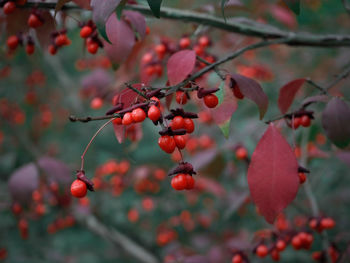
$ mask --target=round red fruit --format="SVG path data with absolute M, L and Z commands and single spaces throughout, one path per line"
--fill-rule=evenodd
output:
M 232 263 L 242 263 L 243 261 L 242 256 L 239 254 L 235 254 L 237 255 L 234 255 L 232 259 Z
M 191 45 L 191 41 L 190 38 L 186 37 L 184 37 L 180 39 L 179 44 L 180 48 L 183 49 L 187 48 Z
M 246 159 L 248 155 L 247 150 L 243 147 L 239 147 L 236 151 L 236 157 L 238 160 L 242 160 Z
M 141 108 L 138 108 L 134 109 L 131 113 L 133 120 L 133 121 L 137 123 L 138 122 L 142 122 L 144 121 L 146 117 L 146 113 Z
M 215 108 L 218 104 L 218 99 L 216 95 L 212 94 L 209 94 L 204 97 L 204 101 L 205 105 L 209 108 Z
M 299 178 L 300 184 L 302 184 L 306 181 L 306 177 L 305 173 L 300 172 L 299 174 L 298 172 L 298 176 Z
M 163 136 L 162 136 L 158 139 L 158 143 L 161 149 L 167 153 L 171 154 L 175 150 L 176 146 L 175 141 L 171 136 L 165 135 Z
M 307 115 L 303 115 L 300 120 L 300 124 L 304 127 L 309 127 L 311 124 L 311 120 L 309 116 Z
M 209 38 L 206 36 L 201 36 L 198 40 L 198 44 L 202 47 L 204 48 L 208 46 L 209 46 L 210 42 Z
M 6 2 L 3 7 L 3 10 L 6 15 L 9 14 L 13 13 L 16 8 L 16 4 L 14 2 L 10 1 L 8 2 Z
M 131 113 L 129 112 L 127 113 L 125 113 L 122 120 L 122 124 L 125 125 L 129 125 L 133 123 L 133 119 Z
M 294 129 L 296 129 L 300 126 L 301 122 L 301 118 L 299 117 L 294 117 L 293 121 L 293 125 Z
M 30 15 L 27 22 L 28 26 L 34 28 L 41 27 L 39 26 L 43 25 L 43 23 L 36 14 L 30 14 Z
M 92 28 L 89 26 L 84 26 L 80 31 L 80 35 L 82 38 L 86 38 L 90 36 L 92 32 Z
M 256 255 L 261 258 L 265 257 L 266 255 L 267 257 L 268 252 L 268 248 L 264 245 L 259 245 L 256 250 Z
M 96 54 L 98 50 L 99 47 L 97 43 L 93 42 L 92 42 L 88 44 L 87 47 L 88 52 L 92 54 Z
M 161 114 L 160 110 L 157 106 L 153 105 L 149 108 L 149 109 L 147 114 L 149 119 L 153 120 L 151 121 L 156 121 L 160 118 Z
M 170 125 L 172 129 L 172 130 L 176 130 L 184 128 L 185 125 L 184 118 L 180 116 L 175 116 L 177 117 L 174 117 Z
M 35 48 L 34 44 L 27 44 L 26 47 L 26 53 L 29 55 L 33 54 L 35 50 Z
M 186 137 L 183 135 L 176 135 L 175 137 L 174 135 L 174 139 L 176 146 L 180 149 L 184 149 L 186 145 Z
M 67 43 L 67 36 L 65 34 L 61 34 L 57 36 L 56 35 L 55 41 L 55 45 L 59 47 L 59 46 L 63 46 L 64 45 Z
M 53 45 L 49 45 L 48 50 L 51 55 L 55 55 L 57 52 L 57 48 Z
M 116 118 L 113 120 L 113 124 L 117 125 L 121 125 L 122 123 L 122 118 Z
M 186 175 L 184 174 L 179 174 L 172 178 L 171 184 L 172 186 L 175 190 L 182 190 L 186 189 L 187 185 Z
M 188 118 L 184 118 L 184 128 L 185 128 L 187 133 L 191 133 L 193 132 L 195 128 L 194 123 L 192 120 L 193 119 Z
M 19 43 L 19 38 L 17 36 L 13 35 L 9 37 L 8 36 L 7 43 L 8 48 L 12 50 L 16 49 Z
M 176 102 L 179 104 L 183 105 L 187 103 L 187 96 L 185 92 L 181 91 L 177 91 L 176 94 Z
M 71 193 L 74 197 L 81 198 L 86 196 L 87 191 L 87 187 L 85 183 L 85 182 L 82 181 L 78 179 L 76 179 L 71 185 Z

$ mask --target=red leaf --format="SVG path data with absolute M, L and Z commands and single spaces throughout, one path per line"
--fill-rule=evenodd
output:
M 233 113 L 236 111 L 237 107 L 237 100 L 233 94 L 233 93 L 229 86 L 230 81 L 230 77 L 228 74 L 225 83 L 223 87 L 223 101 L 215 108 L 211 109 L 211 114 L 213 117 L 214 122 L 220 127 L 226 139 L 229 135 L 230 121 Z
M 123 11 L 123 14 L 126 21 L 129 22 L 136 32 L 139 33 L 139 34 L 142 40 L 145 37 L 146 33 L 146 24 L 145 17 L 141 14 L 139 12 L 131 11 Z
M 119 93 L 115 95 L 118 96 L 117 100 L 114 102 L 119 103 L 123 103 L 123 109 L 127 108 L 128 107 L 132 104 L 136 102 L 136 100 L 143 101 L 144 101 L 144 98 L 139 96 L 139 94 L 128 88 L 127 87 Z M 136 89 L 141 90 L 142 84 L 133 84 L 132 86 Z
M 125 60 L 131 52 L 133 47 L 135 43 L 135 38 L 134 33 L 130 27 L 126 22 L 122 20 L 118 20 L 115 14 L 112 14 L 106 23 L 106 31 L 108 38 L 112 44 L 105 41 L 104 46 L 105 51 L 112 62 L 119 63 Z
M 104 1 L 98 0 L 91 0 L 91 4 L 94 22 L 98 24 L 104 24 L 114 11 L 119 4 L 121 0 L 102 0 Z
M 56 29 L 56 28 L 54 19 L 49 11 L 44 11 L 46 12 L 41 13 L 41 15 L 45 22 L 43 25 L 35 29 L 37 37 L 39 41 L 42 48 L 45 49 L 48 47 L 51 42 L 51 33 L 57 30 Z
M 124 141 L 125 137 L 125 126 L 123 125 L 119 125 L 113 124 L 114 132 L 117 139 L 119 143 L 122 143 Z
M 343 100 L 337 97 L 336 97 L 329 101 L 322 115 L 322 125 L 328 138 L 338 147 L 343 148 L 350 144 L 350 108 L 347 103 Z
M 280 111 L 284 114 L 285 114 L 293 102 L 294 99 L 296 94 L 307 79 L 303 78 L 301 79 L 297 79 L 290 82 L 285 85 L 281 88 L 279 93 L 278 104 Z
M 261 120 L 264 116 L 267 110 L 268 106 L 268 98 L 266 94 L 264 92 L 259 83 L 258 83 L 254 80 L 238 74 L 231 74 L 231 76 L 238 86 L 242 94 L 257 104 L 258 107 L 260 112 L 260 118 Z
M 183 81 L 193 71 L 195 65 L 196 59 L 196 53 L 192 50 L 183 50 L 175 53 L 169 58 L 167 65 L 167 72 L 168 78 L 170 85 L 175 85 Z
M 272 224 L 277 215 L 294 199 L 297 193 L 299 185 L 298 173 L 298 164 L 296 158 L 292 149 L 288 143 L 272 123 L 271 123 L 259 142 L 252 156 L 248 171 L 248 182 L 251 195 L 254 202 L 257 206 L 261 214 L 265 217 L 266 221 Z

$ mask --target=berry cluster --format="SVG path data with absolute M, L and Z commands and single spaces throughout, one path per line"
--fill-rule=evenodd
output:
M 298 129 L 301 126 L 305 127 L 305 128 L 310 126 L 311 124 L 311 120 L 314 119 L 312 111 L 307 111 L 303 109 L 300 110 L 286 116 L 287 124 L 290 127 L 294 129 Z
M 34 53 L 35 51 L 35 47 L 34 42 L 31 36 L 24 37 L 24 35 L 20 33 L 17 35 L 12 35 L 7 38 L 7 46 L 10 52 L 14 52 L 17 48 L 20 45 L 24 45 L 22 44 L 26 43 L 25 49 L 27 54 L 30 55 Z
M 71 44 L 71 40 L 66 36 L 67 31 L 66 29 L 62 29 L 62 30 L 54 32 L 51 35 L 51 43 L 48 48 L 48 50 L 51 55 L 55 55 L 57 53 L 58 49 L 64 46 L 67 46 Z
M 89 22 L 83 23 L 78 24 L 81 28 L 80 33 L 80 37 L 84 39 L 85 40 L 85 44 L 88 52 L 92 54 L 96 54 L 99 48 L 103 48 L 103 43 L 99 37 L 98 38 L 98 34 L 96 26 L 92 20 L 87 21 Z
M 209 37 L 203 34 L 194 41 L 189 37 L 185 36 L 181 38 L 178 42 L 167 39 L 163 39 L 143 55 L 141 61 L 141 75 L 144 75 L 148 78 L 157 77 L 161 77 L 163 74 L 163 65 L 166 61 L 167 56 L 169 56 L 178 51 L 184 49 L 193 49 L 196 53 L 196 54 L 209 63 L 215 62 L 214 56 L 210 55 L 206 50 L 211 44 Z M 202 62 L 198 62 L 197 65 L 198 69 L 202 68 L 206 66 L 206 64 Z

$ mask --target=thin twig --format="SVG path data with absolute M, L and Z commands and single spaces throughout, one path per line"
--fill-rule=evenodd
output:
M 149 100 L 149 98 L 143 93 L 137 89 L 132 86 L 132 85 L 128 83 L 124 83 L 126 86 L 128 88 L 141 96 L 147 100 Z
M 81 169 L 79 170 L 83 171 L 84 169 L 84 158 L 87 152 L 87 151 L 92 143 L 96 137 L 108 124 L 112 122 L 115 118 L 114 118 L 112 119 L 111 119 L 102 125 L 96 132 L 93 136 L 88 144 L 85 149 L 82 155 L 81 156 Z

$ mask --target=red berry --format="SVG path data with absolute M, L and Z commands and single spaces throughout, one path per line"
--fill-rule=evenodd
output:
M 18 203 L 17 202 L 13 204 L 12 207 L 12 211 L 14 215 L 19 215 L 22 211 L 22 206 Z
M 283 240 L 278 240 L 275 245 L 276 249 L 281 252 L 282 251 L 286 248 L 286 242 Z
M 186 189 L 189 190 L 193 189 L 195 184 L 195 180 L 194 179 L 191 175 L 187 174 L 186 177 Z
M 88 44 L 87 47 L 88 52 L 92 54 L 96 54 L 98 50 L 99 47 L 97 43 L 96 42 L 92 42 Z
M 244 97 L 244 96 L 241 92 L 238 86 L 236 85 L 234 85 L 233 89 L 233 93 L 236 98 L 239 99 L 243 99 Z
M 291 242 L 294 249 L 298 250 L 299 249 L 302 247 L 302 242 L 299 236 L 300 235 L 297 235 L 293 237 Z
M 41 26 L 42 24 L 43 26 L 43 21 L 41 21 L 37 15 L 32 13 L 29 17 L 27 23 L 29 27 L 36 28 Z
M 16 4 L 14 2 L 10 1 L 8 2 L 6 2 L 3 7 L 3 10 L 6 15 L 9 14 L 11 14 L 16 8 Z
M 65 34 L 61 34 L 57 36 L 56 35 L 55 41 L 55 45 L 59 47 L 60 46 L 66 45 L 70 42 L 69 41 L 66 35 Z
M 184 118 L 184 128 L 185 128 L 187 133 L 191 133 L 193 132 L 195 128 L 194 123 L 192 120 L 193 119 L 188 118 Z
M 175 143 L 178 148 L 180 149 L 184 149 L 186 145 L 186 137 L 183 135 L 177 135 L 175 136 L 174 137 Z
M 266 256 L 267 256 L 268 252 L 268 248 L 264 245 L 259 245 L 256 250 L 256 254 L 257 256 L 262 258 Z
M 324 229 L 330 229 L 334 227 L 335 225 L 335 221 L 331 218 L 323 218 L 320 223 L 321 228 Z
M 158 143 L 161 149 L 167 153 L 171 153 L 175 151 L 176 146 L 175 142 L 173 138 L 167 135 L 163 135 L 165 136 L 162 136 L 158 139 Z
M 170 125 L 172 129 L 172 130 L 176 130 L 184 128 L 185 125 L 184 118 L 180 116 L 175 116 L 177 117 L 174 117 Z
M 280 256 L 279 252 L 275 249 L 271 251 L 271 258 L 275 261 L 279 261 L 280 260 Z
M 218 104 L 218 99 L 216 95 L 212 94 L 209 94 L 204 97 L 204 101 L 205 105 L 209 108 L 213 108 L 217 106 Z
M 13 35 L 9 37 L 8 36 L 7 43 L 8 48 L 12 50 L 16 49 L 19 43 L 19 38 L 17 36 Z
M 151 121 L 156 121 L 160 118 L 161 114 L 160 110 L 157 106 L 153 105 L 149 108 L 149 109 L 147 114 L 149 119 L 153 120 Z
M 80 31 L 80 35 L 82 38 L 86 38 L 90 36 L 93 30 L 92 29 L 90 26 L 84 26 Z
M 300 126 L 301 122 L 301 118 L 299 117 L 294 117 L 293 123 L 292 127 L 293 125 L 294 129 L 296 129 Z
M 187 181 L 186 176 L 185 174 L 179 174 L 174 177 L 173 178 L 171 182 L 172 187 L 176 190 L 182 190 L 186 189 L 187 185 Z
M 80 198 L 85 197 L 85 196 L 87 192 L 87 188 L 86 183 L 78 179 L 76 179 L 71 185 L 71 194 L 75 197 Z
M 6 249 L 4 248 L 0 248 L 0 260 L 5 260 L 7 258 L 7 254 L 8 254 Z
M 184 37 L 180 39 L 179 44 L 180 48 L 183 49 L 187 48 L 191 45 L 191 41 L 190 38 L 186 37 Z
M 157 53 L 160 58 L 162 58 L 164 55 L 166 51 L 166 46 L 163 44 L 159 44 L 157 45 L 156 45 L 154 49 L 156 53 Z
M 49 45 L 48 50 L 51 55 L 55 55 L 57 52 L 57 48 L 53 45 Z
M 205 47 L 209 46 L 210 42 L 209 38 L 206 36 L 202 36 L 198 39 L 198 44 L 203 48 L 207 48 Z
M 122 118 L 118 118 L 120 117 L 116 118 L 113 120 L 113 124 L 117 125 L 121 125 L 122 123 Z
M 309 227 L 315 230 L 317 229 L 318 225 L 318 220 L 314 218 L 312 219 L 311 219 L 309 223 Z
M 187 103 L 187 96 L 185 92 L 181 91 L 177 91 L 176 94 L 176 99 L 177 103 L 183 105 Z
M 302 184 L 306 181 L 306 177 L 305 173 L 299 172 L 301 173 L 298 173 L 299 180 L 300 184 Z
M 138 108 L 134 109 L 131 113 L 132 117 L 134 122 L 142 122 L 144 121 L 146 117 L 146 113 L 141 108 Z
M 247 150 L 243 147 L 239 147 L 236 151 L 236 157 L 238 160 L 242 160 L 246 159 L 248 155 Z
M 232 263 L 242 263 L 243 261 L 242 256 L 239 254 L 235 254 L 237 255 L 234 255 L 232 259 Z
M 93 109 L 100 109 L 103 105 L 103 100 L 101 98 L 97 97 L 96 97 L 91 101 L 90 106 Z
M 309 127 L 311 123 L 311 120 L 309 116 L 308 115 L 304 115 L 301 117 L 300 124 L 304 127 Z
M 26 53 L 29 55 L 33 54 L 35 50 L 35 48 L 34 44 L 27 44 L 26 47 Z
M 151 62 L 153 58 L 153 57 L 152 53 L 145 53 L 142 57 L 141 61 L 143 64 L 147 64 Z
M 122 120 L 122 124 L 125 125 L 129 125 L 133 123 L 133 119 L 131 113 L 129 112 L 127 113 L 125 113 Z

